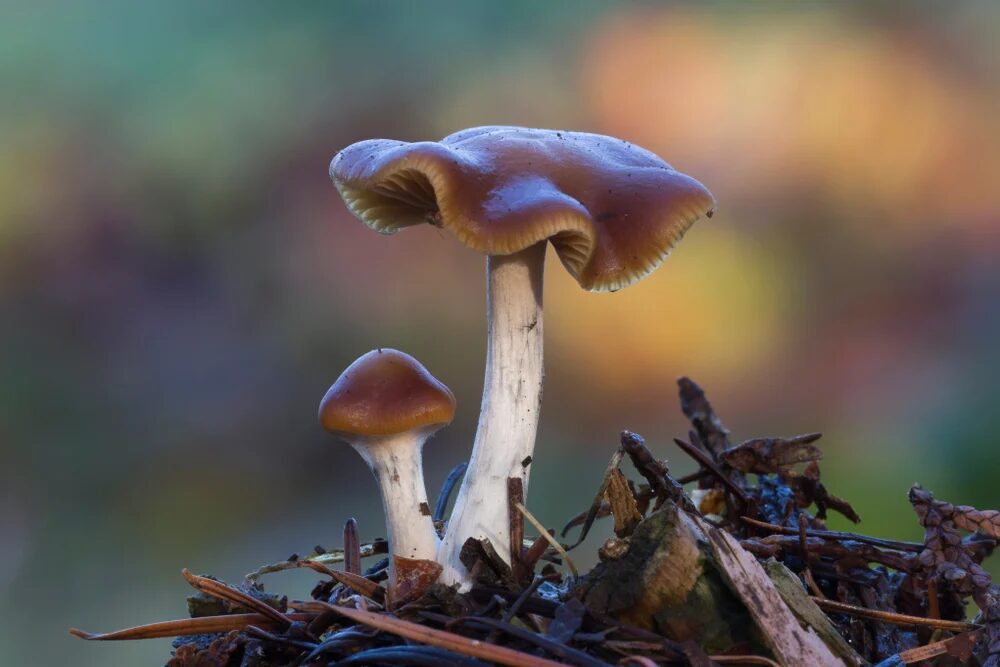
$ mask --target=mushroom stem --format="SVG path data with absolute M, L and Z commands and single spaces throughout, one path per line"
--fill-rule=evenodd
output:
M 533 454 L 541 401 L 543 374 L 543 315 L 542 298 L 544 259 L 547 243 L 543 241 L 512 255 L 491 255 L 487 257 L 487 296 L 488 342 L 484 389 L 478 428 L 468 469 L 461 487 L 438 554 L 438 561 L 443 567 L 441 581 L 447 584 L 459 583 L 464 590 L 471 586 L 468 573 L 459 558 L 462 547 L 469 538 L 488 538 L 502 559 L 510 560 L 510 543 L 507 492 L 507 478 L 521 477 L 526 495 L 528 484 L 530 458 Z
M 412 559 L 435 560 L 439 543 L 427 502 L 422 466 L 422 448 L 430 434 L 426 428 L 397 434 L 382 436 L 351 436 L 345 438 L 367 463 L 379 486 L 385 514 L 390 555 Z M 389 581 L 391 590 L 397 582 L 394 558 L 390 558 Z

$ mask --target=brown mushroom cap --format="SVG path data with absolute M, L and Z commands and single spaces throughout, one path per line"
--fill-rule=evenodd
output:
M 347 434 L 366 436 L 392 435 L 419 428 L 450 423 L 454 416 L 456 402 L 453 393 L 412 356 L 391 348 L 381 348 L 367 353 L 351 364 L 330 387 L 320 404 L 319 417 L 324 429 L 340 435 Z
M 444 227 L 470 248 L 492 255 L 513 254 L 545 239 L 551 240 L 563 264 L 583 288 L 602 292 L 628 286 L 656 269 L 687 230 L 702 214 L 711 215 L 715 202 L 710 192 L 699 182 L 679 172 L 651 152 L 622 140 L 595 134 L 499 126 L 468 129 L 437 142 L 361 141 L 335 155 L 329 173 L 351 211 L 371 228 L 388 235 L 408 226 L 428 223 Z

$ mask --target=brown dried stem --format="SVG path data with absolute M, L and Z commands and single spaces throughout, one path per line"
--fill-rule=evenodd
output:
M 674 437 L 675 444 L 702 466 L 709 471 L 735 496 L 746 506 L 749 502 L 749 498 L 744 490 L 730 479 L 706 453 L 683 440 Z
M 918 553 L 924 548 L 922 544 L 917 543 L 891 540 L 871 537 L 855 533 L 810 529 L 806 531 L 808 536 L 834 540 L 847 540 L 895 550 Z M 762 521 L 746 516 L 741 516 L 740 519 L 744 522 L 755 527 L 786 535 L 798 535 L 798 530 Z
M 209 595 L 241 605 L 271 619 L 286 629 L 293 621 L 283 613 L 261 601 L 221 582 L 191 573 L 188 569 L 184 567 L 182 574 L 189 584 L 196 589 Z
M 446 649 L 454 652 L 513 667 L 560 667 L 561 663 L 500 646 L 489 644 L 453 633 L 428 627 L 386 615 L 324 603 L 320 603 L 327 609 L 362 624 L 417 642 Z
M 869 545 L 859 543 L 855 544 L 826 541 L 820 538 L 808 537 L 806 541 L 805 552 L 801 552 L 802 546 L 798 536 L 772 535 L 744 541 L 765 545 L 776 546 L 786 550 L 790 549 L 804 554 L 815 553 L 837 559 L 850 559 L 858 562 L 879 563 L 903 572 L 912 572 L 915 567 L 914 557 L 907 555 L 881 550 Z
M 350 517 L 345 524 L 343 534 L 344 571 L 351 574 L 361 575 L 361 552 L 358 529 L 358 524 L 356 519 Z
M 374 582 L 362 576 L 344 571 L 344 572 L 333 570 L 320 563 L 309 561 L 301 561 L 302 566 L 329 576 L 339 583 L 359 594 L 369 598 L 381 604 L 386 600 L 386 589 Z
M 905 625 L 931 627 L 954 632 L 962 632 L 978 629 L 982 626 L 965 622 L 940 619 L 933 619 L 865 608 L 824 598 L 811 596 L 812 600 L 822 609 L 829 612 L 841 613 L 853 616 L 899 625 Z
M 656 459 L 647 447 L 642 436 L 630 431 L 626 430 L 621 433 L 621 446 L 629 456 L 634 467 L 648 482 L 653 494 L 657 499 L 656 508 L 660 507 L 667 499 L 683 505 L 687 502 L 682 486 L 670 477 L 668 469 L 664 463 Z
M 513 576 L 516 582 L 520 583 L 525 581 L 528 577 L 522 556 L 524 536 L 524 517 L 516 507 L 524 503 L 523 480 L 519 477 L 512 477 L 507 479 L 508 513 L 508 517 L 510 528 L 510 560 Z
M 246 579 L 252 581 L 258 580 L 264 575 L 301 567 L 301 562 L 306 561 L 320 563 L 326 565 L 334 564 L 343 562 L 345 557 L 344 550 L 331 550 L 325 553 L 316 555 L 301 559 L 293 559 L 265 565 L 246 575 Z M 388 554 L 388 543 L 384 540 L 377 540 L 373 542 L 360 545 L 360 553 L 362 558 Z
M 542 537 L 560 554 L 571 571 L 574 577 L 579 577 L 579 572 L 574 563 L 567 552 L 566 548 L 553 537 L 549 532 L 521 503 L 517 503 L 515 506 L 524 516 L 539 532 Z
M 106 641 L 137 640 L 219 633 L 245 629 L 250 626 L 279 630 L 288 626 L 282 621 L 277 621 L 263 614 L 251 613 L 249 614 L 232 614 L 173 620 L 141 625 L 106 633 L 91 633 L 74 628 L 69 629 L 70 634 L 82 639 L 94 641 Z M 314 613 L 291 613 L 284 616 L 293 621 L 309 622 L 318 615 Z

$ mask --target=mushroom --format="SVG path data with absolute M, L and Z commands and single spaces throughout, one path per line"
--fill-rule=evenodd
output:
M 387 526 L 390 558 L 389 579 L 390 596 L 407 583 L 405 579 L 414 570 L 427 571 L 411 561 L 435 561 L 440 541 L 433 523 L 424 485 L 421 454 L 424 443 L 438 430 L 453 420 L 456 402 L 453 393 L 413 357 L 395 349 L 379 348 L 363 355 L 350 365 L 332 385 L 320 403 L 319 418 L 323 427 L 351 445 L 365 460 L 379 484 Z M 434 569 L 433 579 L 437 578 L 440 569 Z
M 507 478 L 520 476 L 526 493 L 540 407 L 543 373 L 542 281 L 546 242 L 551 242 L 563 265 L 585 290 L 614 291 L 634 283 L 657 268 L 696 219 L 712 213 L 715 199 L 703 185 L 673 168 L 651 152 L 622 140 L 595 134 L 509 127 L 482 127 L 461 131 L 438 142 L 361 141 L 335 155 L 329 173 L 351 212 L 374 230 L 390 235 L 407 226 L 429 223 L 449 231 L 465 245 L 486 254 L 488 343 L 482 407 L 471 459 L 439 552 L 444 582 L 470 585 L 458 555 L 467 538 L 488 538 L 504 559 L 510 559 Z

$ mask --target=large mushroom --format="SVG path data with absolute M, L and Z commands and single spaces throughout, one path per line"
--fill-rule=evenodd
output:
M 526 488 L 539 415 L 543 373 L 542 281 L 546 242 L 551 242 L 564 266 L 583 288 L 594 291 L 614 291 L 634 283 L 657 268 L 696 219 L 713 211 L 714 198 L 699 182 L 679 172 L 651 152 L 622 140 L 595 134 L 509 127 L 481 127 L 458 132 L 438 142 L 360 141 L 335 155 L 329 173 L 350 210 L 368 226 L 387 235 L 409 226 L 427 223 L 446 229 L 467 246 L 487 255 L 488 346 L 482 407 L 471 459 L 439 552 L 444 582 L 470 584 L 458 555 L 467 538 L 488 538 L 502 557 L 510 558 L 507 479 L 520 476 Z
M 397 600 L 405 597 L 419 578 L 429 572 L 425 561 L 435 561 L 439 545 L 425 491 L 421 453 L 426 440 L 438 430 L 452 421 L 455 410 L 455 399 L 451 391 L 413 357 L 395 349 L 382 348 L 366 353 L 351 364 L 330 387 L 320 404 L 319 417 L 324 428 L 347 442 L 363 457 L 374 475 L 380 488 L 386 521 L 390 555 L 389 592 Z M 432 581 L 441 571 L 434 565 Z

